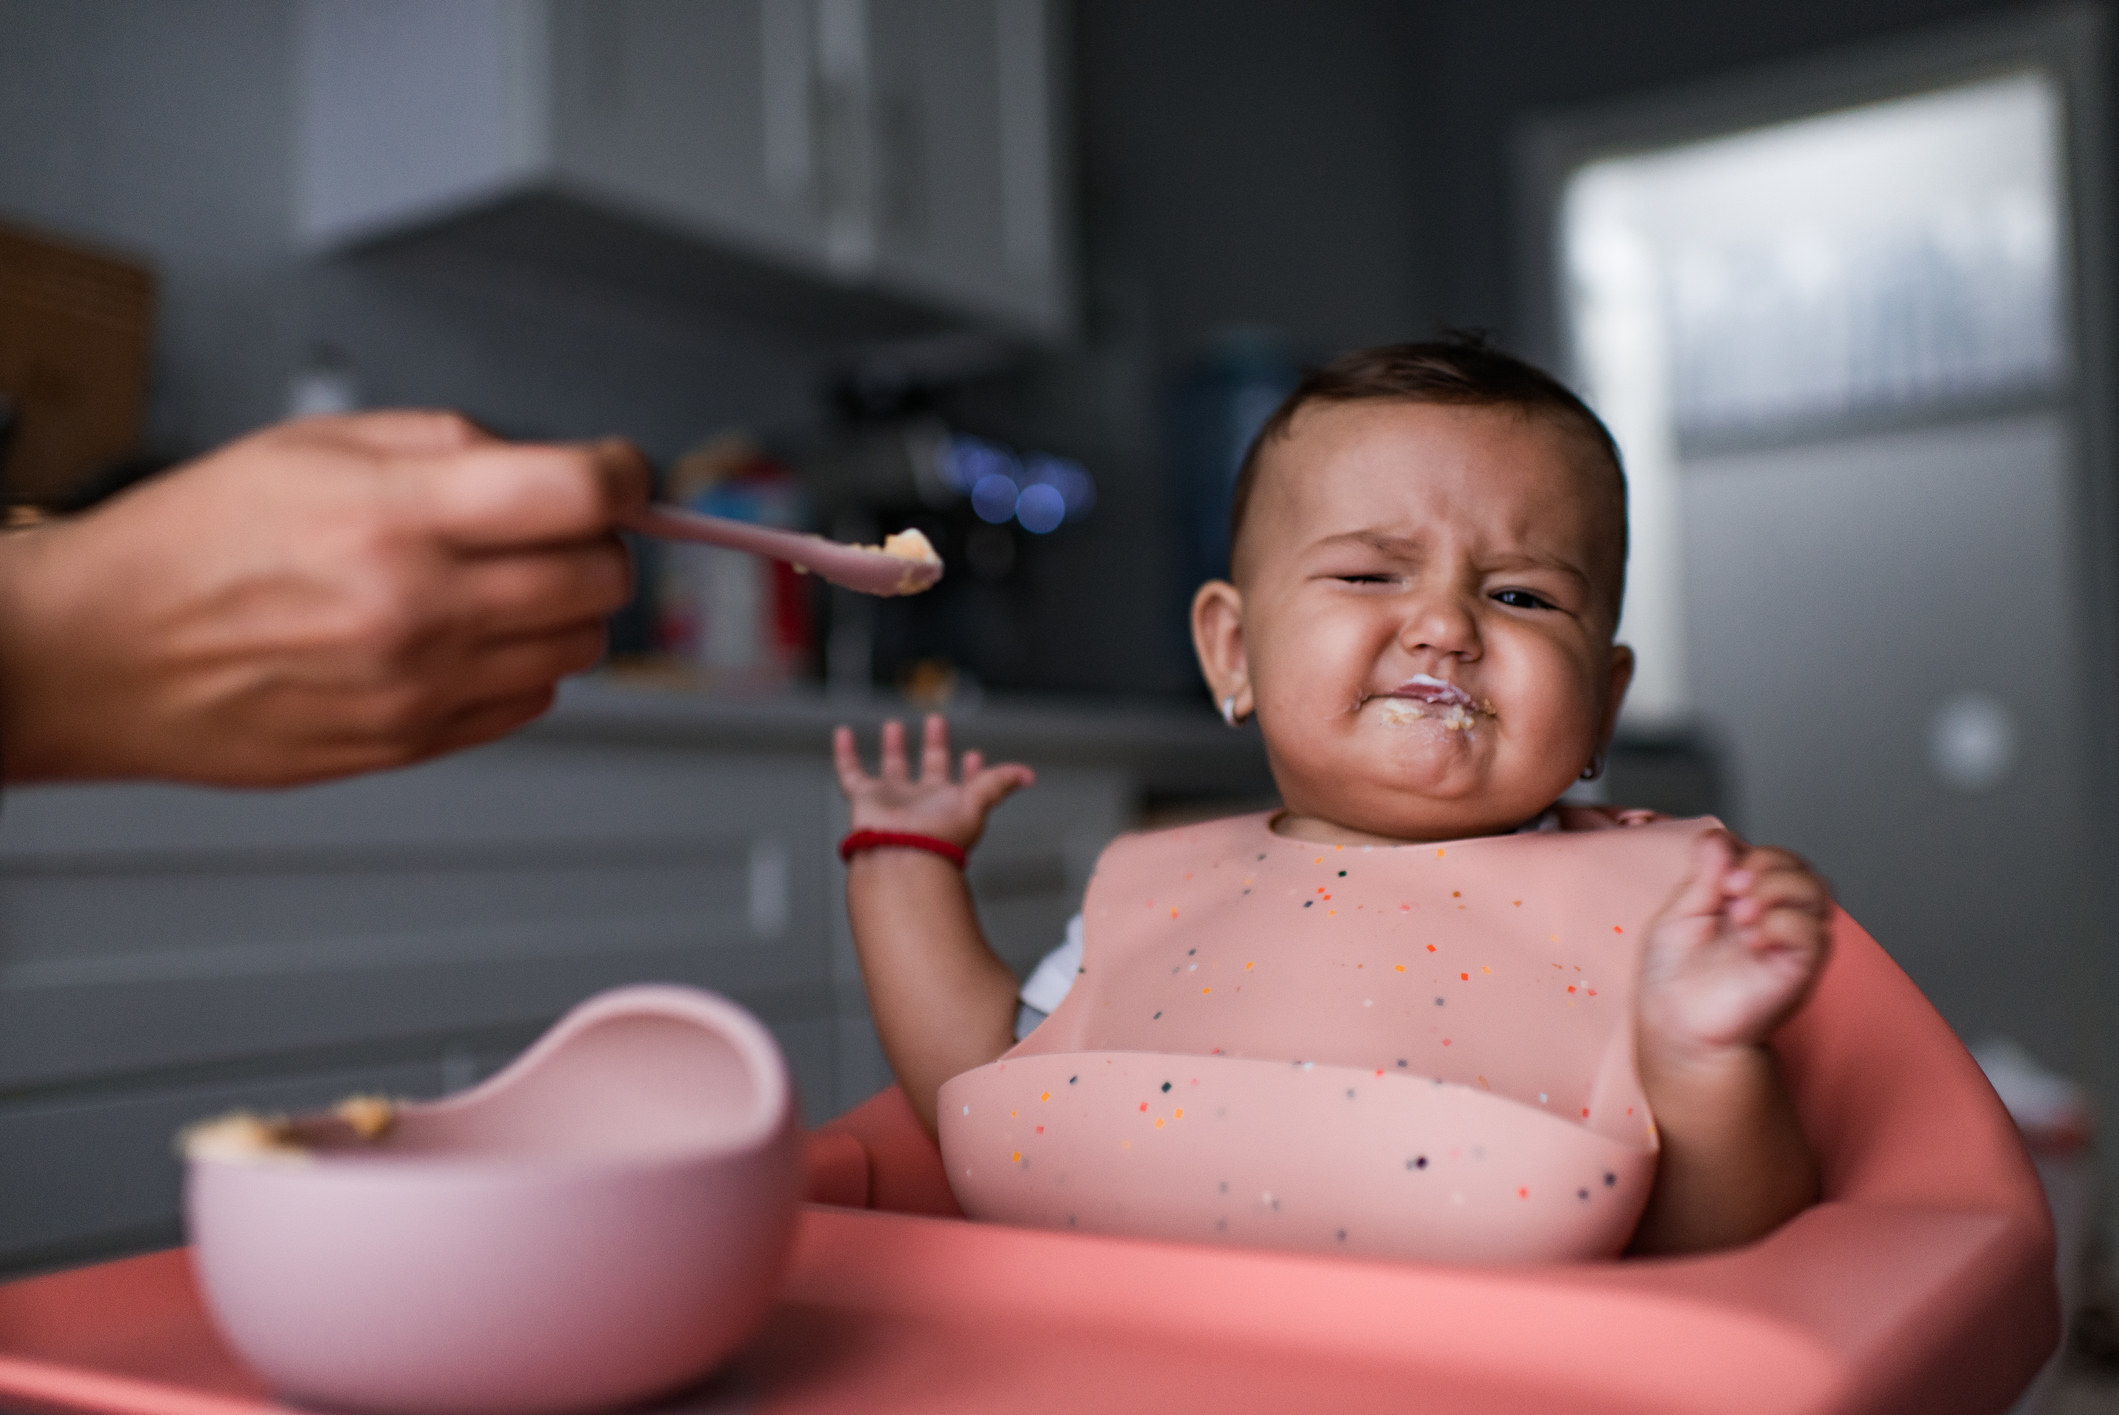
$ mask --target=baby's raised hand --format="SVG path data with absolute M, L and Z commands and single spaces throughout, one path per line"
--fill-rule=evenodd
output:
M 1638 1009 L 1642 1046 L 1670 1059 L 1759 1044 L 1799 1006 L 1821 968 L 1827 951 L 1826 919 L 1831 903 L 1829 888 L 1800 858 L 1779 849 L 1745 847 L 1726 831 L 1714 831 L 1694 845 L 1693 872 L 1650 926 L 1642 967 Z
M 968 850 L 981 836 L 988 813 L 1012 792 L 1035 783 L 1031 768 L 1015 763 L 986 766 L 981 752 L 965 751 L 955 780 L 951 776 L 951 751 L 946 720 L 931 714 L 925 720 L 918 778 L 910 772 L 903 724 L 893 719 L 882 726 L 879 774 L 871 777 L 864 770 L 852 729 L 841 725 L 833 734 L 834 761 L 839 784 L 850 805 L 852 828 L 929 835 Z

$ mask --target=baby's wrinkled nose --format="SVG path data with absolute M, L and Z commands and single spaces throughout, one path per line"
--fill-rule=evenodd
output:
M 1410 604 L 1399 633 L 1399 645 L 1414 657 L 1440 656 L 1464 659 L 1477 658 L 1481 647 L 1476 619 L 1458 596 L 1447 594 L 1423 595 Z

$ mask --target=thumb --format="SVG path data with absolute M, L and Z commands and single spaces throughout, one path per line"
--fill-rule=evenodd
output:
M 645 506 L 651 498 L 654 479 L 652 468 L 643 453 L 632 443 L 624 438 L 606 437 L 587 444 L 587 450 L 593 459 L 606 509 L 614 521 Z
M 970 793 L 982 813 L 990 811 L 1009 795 L 1034 783 L 1034 775 L 1028 767 L 1015 764 L 1005 764 L 981 770 L 969 784 Z

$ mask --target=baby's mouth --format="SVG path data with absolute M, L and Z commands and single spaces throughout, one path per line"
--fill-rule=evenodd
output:
M 1431 720 L 1451 731 L 1466 731 L 1476 726 L 1480 717 L 1493 718 L 1496 714 L 1491 699 L 1477 699 L 1455 683 L 1423 673 L 1414 675 L 1387 693 L 1370 695 L 1385 719 L 1392 722 Z

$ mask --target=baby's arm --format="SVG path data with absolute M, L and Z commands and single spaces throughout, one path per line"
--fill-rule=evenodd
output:
M 1650 929 L 1640 983 L 1637 1025 L 1640 1072 L 1662 1145 L 1655 1187 L 1632 1244 L 1636 1252 L 1688 1252 L 1731 1246 L 1758 1238 L 1818 1198 L 1818 1164 L 1801 1130 L 1766 1039 L 1805 998 L 1825 959 L 1829 890 L 1801 860 L 1784 851 L 1744 847 L 1725 832 L 1713 832 L 1695 846 L 1693 873 Z
M 894 1073 L 923 1124 L 934 1133 L 937 1090 L 947 1078 L 992 1061 L 1012 1045 L 1018 980 L 983 939 L 963 872 L 943 857 L 918 848 L 884 847 L 858 852 L 848 864 L 847 897 L 851 927 L 881 1045 Z M 919 778 L 909 772 L 903 724 L 893 721 L 883 726 L 879 775 L 871 777 L 863 769 L 851 729 L 841 726 L 833 736 L 838 782 L 850 803 L 852 828 L 932 836 L 968 850 L 976 842 L 994 805 L 1035 778 L 1028 767 L 1011 764 L 986 767 L 979 751 L 966 752 L 953 782 L 947 726 L 939 715 L 926 718 Z

